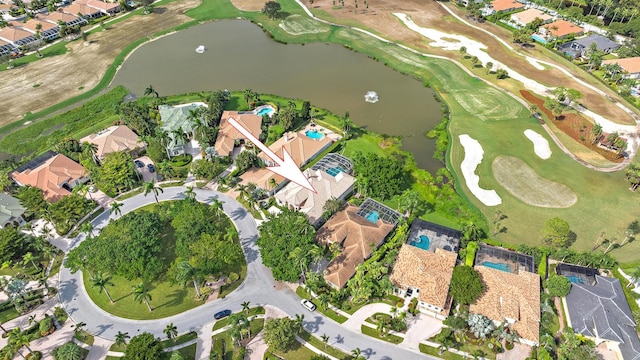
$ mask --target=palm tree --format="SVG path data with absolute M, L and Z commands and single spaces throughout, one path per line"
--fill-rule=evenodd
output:
M 596 143 L 600 138 L 602 136 L 603 130 L 602 126 L 600 124 L 596 123 L 592 126 L 591 133 L 592 139 L 592 143 Z
M 241 304 L 243 311 L 244 311 L 248 314 L 250 309 L 249 304 L 250 306 L 250 302 L 248 301 L 244 301 L 246 302 L 242 302 Z
M 121 346 L 126 346 L 127 339 L 131 338 L 130 337 L 128 333 L 129 332 L 124 332 L 118 331 L 118 332 L 115 336 L 115 344 Z
M 111 282 L 111 276 L 103 274 L 104 273 L 98 273 L 96 274 L 90 278 L 92 286 L 97 288 L 101 291 L 105 291 L 104 292 L 113 305 L 114 301 L 110 295 L 106 287 L 107 285 L 111 285 L 111 286 L 115 285 Z
M 210 208 L 211 207 L 212 208 L 216 217 L 220 217 L 220 216 L 223 212 L 223 207 L 224 201 L 222 201 L 216 198 L 215 198 L 211 200 Z
M 160 96 L 159 95 L 157 91 L 151 86 L 153 85 L 149 85 L 145 90 L 144 94 L 145 96 L 154 95 L 156 98 Z
M 182 128 L 181 128 L 171 131 L 171 134 L 176 144 L 180 143 L 183 144 L 187 143 L 189 139 L 189 135 L 188 134 L 184 132 Z
M 196 196 L 193 186 L 189 186 L 184 192 L 186 199 L 192 201 L 194 200 Z
M 149 303 L 152 299 L 152 298 L 143 282 L 142 282 L 137 285 L 133 287 L 134 300 L 139 303 L 140 303 L 144 302 L 147 306 L 150 312 L 153 310 Z
M 167 337 L 169 340 L 173 340 L 175 343 L 176 338 L 178 333 L 177 328 L 173 323 L 171 323 L 166 326 L 166 327 L 163 331 L 163 332 Z
M 85 197 L 88 193 L 90 198 L 92 201 L 93 199 L 91 193 L 89 190 L 89 186 L 83 183 L 77 185 L 73 188 L 72 192 L 80 195 L 83 197 Z
M 320 304 L 322 308 L 326 310 L 329 304 L 330 300 L 329 294 L 323 293 L 317 297 L 317 299 Z
M 91 240 L 93 236 L 93 232 L 94 228 L 92 223 L 89 221 L 87 221 L 83 223 L 80 228 L 81 232 L 83 232 L 87 234 L 87 238 L 90 240 Z
M 328 335 L 324 334 L 322 334 L 320 338 L 321 338 L 321 339 L 324 344 L 324 348 L 326 351 L 326 347 L 327 349 L 329 339 L 330 339 Z
M 98 149 L 98 145 L 94 143 L 84 142 L 82 145 L 82 151 L 87 154 L 90 154 L 95 164 L 99 164 L 99 160 L 97 155 Z
M 176 280 L 184 286 L 188 281 L 193 281 L 197 297 L 200 299 L 201 295 L 198 284 L 198 270 L 186 261 L 182 261 L 184 262 L 179 263 L 177 268 L 178 272 L 176 276 Z
M 153 193 L 156 201 L 159 206 L 158 193 L 163 193 L 163 189 L 161 187 L 157 186 L 156 185 L 154 180 L 150 180 L 150 181 L 145 183 L 143 189 L 144 189 L 143 193 L 145 197 L 150 193 Z
M 295 326 L 298 330 L 298 333 L 302 331 L 303 330 L 304 320 L 304 314 L 296 314 L 295 317 L 295 321 L 294 319 Z
M 308 258 L 309 254 L 299 247 L 294 248 L 289 255 L 289 259 L 294 261 L 294 263 L 299 265 L 300 267 L 301 275 L 303 279 L 303 281 L 306 281 L 304 274 L 306 272 L 308 265 Z
M 351 354 L 353 358 L 353 360 L 363 360 L 364 358 L 364 357 L 360 348 L 356 348 L 351 351 Z
M 37 270 L 39 269 L 35 262 L 36 257 L 30 252 L 27 252 L 27 253 L 23 255 L 23 264 L 25 265 L 29 263 L 31 263 L 33 267 Z
M 33 351 L 29 346 L 31 340 L 29 335 L 25 333 L 17 333 L 19 334 L 13 336 L 13 338 L 9 340 L 11 342 L 17 346 L 19 348 L 23 346 L 25 346 L 30 354 L 34 352 Z M 26 359 L 22 354 L 21 355 L 22 357 Z
M 81 347 L 72 342 L 68 342 L 57 349 L 55 359 L 66 360 L 80 360 L 84 358 Z
M 118 216 L 122 215 L 121 207 L 123 206 L 123 203 L 114 201 L 110 205 L 111 210 L 110 211 L 111 214 L 116 214 L 114 215 Z
M 316 244 L 314 244 L 308 252 L 308 255 L 312 263 L 316 263 L 321 260 L 324 256 L 325 250 L 324 248 Z

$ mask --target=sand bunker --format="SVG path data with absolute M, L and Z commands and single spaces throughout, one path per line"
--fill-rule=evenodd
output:
M 496 206 L 502 203 L 500 196 L 493 190 L 486 190 L 479 187 L 480 177 L 474 173 L 477 167 L 481 162 L 483 157 L 483 149 L 480 143 L 466 134 L 461 134 L 459 138 L 465 152 L 465 157 L 461 164 L 462 173 L 468 188 L 475 197 L 487 206 Z
M 521 159 L 509 156 L 498 156 L 492 163 L 493 174 L 495 179 L 510 193 L 517 198 L 527 204 L 534 206 L 548 208 L 566 208 L 574 205 L 577 201 L 577 196 L 570 188 L 565 185 L 545 179 L 541 177 Z
M 525 136 L 533 143 L 534 147 L 534 151 L 536 155 L 542 159 L 549 159 L 552 153 L 547 140 L 543 136 L 536 132 L 530 129 L 524 131 Z

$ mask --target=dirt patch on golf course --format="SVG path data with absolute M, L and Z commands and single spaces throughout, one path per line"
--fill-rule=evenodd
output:
M 230 0 L 230 1 L 233 5 L 235 7 L 241 10 L 248 11 L 261 11 L 267 1 L 268 0 Z
M 96 86 L 117 55 L 128 45 L 141 38 L 191 20 L 184 12 L 198 5 L 200 0 L 178 0 L 165 5 L 157 7 L 155 13 L 144 16 L 137 16 L 108 26 L 109 30 L 88 35 L 88 44 L 79 39 L 68 44 L 69 54 L 42 59 L 14 69 L 0 72 L 0 92 L 3 96 L 3 110 L 0 114 L 0 126 L 19 120 L 28 112 L 36 112 L 67 99 L 80 94 Z M 40 84 L 36 88 L 33 84 Z
M 577 202 L 577 196 L 570 188 L 565 185 L 545 179 L 537 175 L 534 170 L 527 165 L 524 161 L 516 157 L 506 156 L 497 156 L 492 163 L 492 168 L 494 177 L 507 191 L 520 200 L 529 205 L 547 208 L 565 208 L 570 207 Z

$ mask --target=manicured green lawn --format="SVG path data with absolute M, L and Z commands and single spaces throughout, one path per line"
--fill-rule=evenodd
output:
M 451 353 L 452 352 L 444 352 L 443 354 L 439 354 L 438 348 L 434 348 L 421 343 L 420 342 L 419 347 L 420 351 L 423 353 L 438 357 L 439 358 L 447 360 L 461 360 L 465 359 L 463 356 Z
M 225 350 L 223 359 L 234 359 L 238 354 L 238 350 L 235 343 L 232 338 L 229 331 L 225 331 L 212 337 L 212 353 L 222 350 L 222 341 L 225 345 L 224 348 Z M 264 319 L 255 319 L 250 322 L 251 335 L 252 337 L 258 334 L 262 329 L 264 325 Z
M 326 316 L 339 323 L 344 323 L 347 319 L 346 317 L 335 312 L 335 311 L 328 307 L 324 309 L 317 300 L 311 298 L 311 295 L 301 286 L 296 289 L 296 294 L 300 297 L 306 299 L 310 299 L 315 304 L 317 308 L 316 310 L 319 311 Z
M 288 350 L 284 351 L 276 351 L 270 348 L 265 355 L 265 359 L 274 360 L 278 360 L 279 358 L 275 356 L 270 356 L 270 354 L 275 354 L 287 360 L 307 360 L 316 354 L 315 353 L 298 342 L 295 342 Z
M 181 354 L 184 358 L 185 359 L 195 359 L 197 348 L 197 344 L 193 344 L 169 353 L 165 353 L 161 360 L 168 360 L 171 358 L 171 354 L 176 353 L 176 352 Z
M 351 360 L 352 356 L 343 352 L 337 348 L 327 345 L 332 343 L 333 339 L 329 339 L 328 344 L 326 344 L 320 339 L 312 335 L 305 331 L 303 331 L 298 335 L 303 339 L 316 348 L 323 351 L 323 352 L 340 360 Z
M 383 337 L 380 334 L 375 328 L 371 328 L 365 325 L 361 325 L 361 332 L 366 335 L 372 337 L 385 341 L 395 344 L 397 344 L 405 340 L 401 337 L 392 334 L 388 334 Z
M 226 317 L 226 318 L 216 321 L 212 329 L 214 331 L 222 328 L 230 324 L 231 323 L 230 318 L 231 317 Z M 250 308 L 249 312 L 247 314 L 243 312 L 242 313 L 249 317 L 260 314 L 265 314 L 265 309 L 262 307 L 253 307 L 255 308 Z

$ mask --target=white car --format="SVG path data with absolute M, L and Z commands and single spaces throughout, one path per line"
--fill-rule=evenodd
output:
M 310 301 L 311 300 L 303 299 L 301 302 L 301 303 L 307 310 L 311 311 L 315 311 L 316 307 L 317 306 Z

